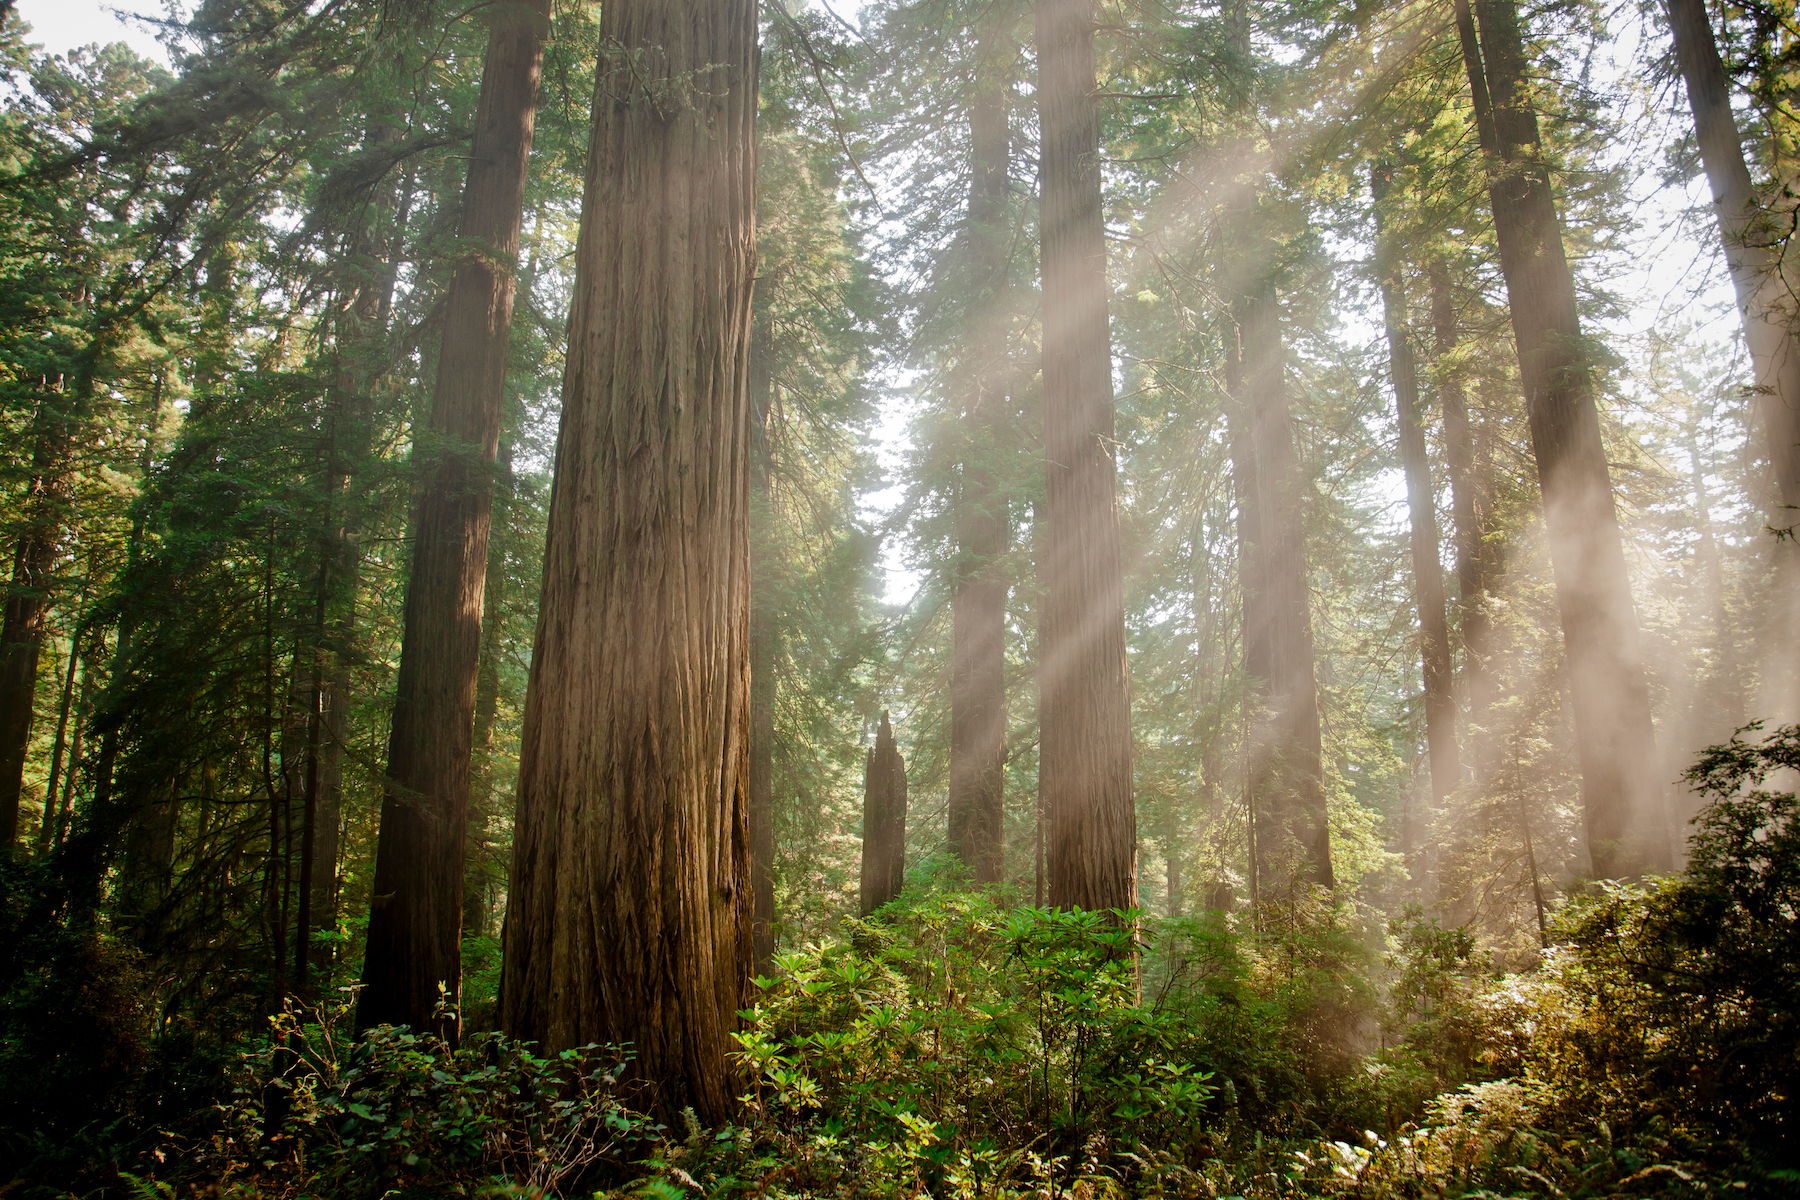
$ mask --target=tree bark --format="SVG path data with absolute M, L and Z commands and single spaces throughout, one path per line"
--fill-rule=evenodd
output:
M 1404 283 L 1391 246 L 1381 231 L 1381 207 L 1389 186 L 1386 165 L 1377 165 L 1372 182 L 1377 224 L 1377 267 L 1383 300 L 1386 335 L 1390 352 L 1390 374 L 1396 400 L 1399 450 L 1408 495 L 1411 558 L 1418 615 L 1428 755 L 1434 809 L 1441 811 L 1462 777 L 1457 737 L 1453 670 L 1443 587 L 1435 497 L 1427 451 L 1415 355 L 1408 328 Z
M 1551 181 L 1540 154 L 1537 122 L 1525 92 L 1525 60 L 1514 0 L 1480 0 L 1478 41 L 1466 0 L 1457 0 L 1457 20 L 1476 108 L 1479 137 L 1492 168 L 1489 191 L 1525 394 L 1562 626 L 1580 765 L 1586 839 L 1595 876 L 1609 878 L 1669 869 L 1672 859 L 1647 689 L 1638 648 L 1637 626 L 1595 399 L 1589 358 L 1582 341 L 1573 277 L 1565 255 Z
M 948 798 L 948 832 L 951 849 L 967 865 L 976 884 L 999 883 L 1004 869 L 1004 793 L 1006 746 L 1005 623 L 1008 588 L 1003 565 L 1009 542 L 1009 499 L 997 481 L 995 463 L 1001 452 L 1007 374 L 1003 300 L 1006 284 L 1009 142 L 1008 92 L 999 65 L 998 32 L 990 25 L 982 34 L 977 63 L 977 91 L 971 107 L 972 177 L 967 232 L 972 294 L 958 374 L 965 438 L 956 516 L 958 550 L 952 595 L 951 752 Z
M 429 430 L 421 441 L 423 484 L 413 520 L 413 551 L 363 973 L 356 1020 L 361 1027 L 387 1023 L 438 1029 L 453 1041 L 458 1031 L 455 1012 L 435 1018 L 440 986 L 451 1006 L 459 1004 L 466 826 L 494 462 L 500 436 L 523 201 L 549 13 L 548 0 L 533 0 L 496 11 L 488 43 L 457 237 L 474 247 L 457 266 L 446 301 L 444 333 Z
M 1702 159 L 1754 369 L 1755 393 L 1753 404 L 1761 419 L 1786 519 L 1775 522 L 1778 527 L 1793 527 L 1800 509 L 1800 357 L 1788 284 L 1781 269 L 1779 232 L 1767 226 L 1743 152 L 1741 136 L 1731 107 L 1729 82 L 1703 0 L 1666 0 L 1676 59 L 1685 82 Z
M 1322 733 L 1318 706 L 1304 533 L 1303 492 L 1286 389 L 1280 306 L 1271 284 L 1262 281 L 1240 305 L 1238 344 L 1241 358 L 1243 444 L 1237 450 L 1246 468 L 1238 496 L 1251 495 L 1248 552 L 1246 579 L 1246 671 L 1265 705 L 1248 763 L 1257 890 L 1261 902 L 1278 898 L 1298 884 L 1334 885 L 1323 778 Z
M 14 548 L 12 575 L 0 621 L 0 854 L 11 854 L 18 839 L 23 779 L 33 721 L 40 651 L 47 627 L 52 573 L 60 550 L 67 513 L 67 475 L 73 451 L 73 426 L 66 392 L 60 387 L 42 392 L 32 428 L 32 465 L 21 507 L 25 517 Z
M 755 231 L 756 5 L 749 0 L 614 0 L 602 9 L 598 74 L 537 637 L 524 721 L 501 1006 L 503 1028 L 549 1052 L 593 1042 L 632 1044 L 635 1074 L 656 1087 L 657 1109 L 671 1118 L 690 1105 L 705 1124 L 722 1123 L 733 1111 L 732 1033 L 749 996 L 752 943 L 747 815 L 749 706 L 748 370 Z
M 1491 617 L 1487 593 L 1497 584 L 1502 568 L 1498 541 L 1491 539 L 1491 467 L 1478 449 L 1471 422 L 1463 375 L 1443 362 L 1458 346 L 1458 326 L 1450 279 L 1441 264 L 1435 264 L 1429 273 L 1435 353 L 1440 363 L 1435 380 L 1443 413 L 1445 448 L 1452 495 L 1452 513 L 1464 679 L 1468 697 L 1470 727 L 1485 730 L 1488 712 L 1496 698 L 1495 678 L 1489 664 Z
M 1094 0 L 1039 0 L 1037 7 L 1042 194 L 1040 204 L 1046 481 L 1042 631 L 1040 776 L 1048 824 L 1049 902 L 1055 906 L 1099 910 L 1128 908 L 1137 902 L 1132 754 L 1114 441 L 1114 417 L 1094 45 Z
M 773 449 L 768 426 L 774 394 L 769 322 L 765 314 L 756 321 L 752 333 L 750 384 L 754 440 L 751 474 L 751 678 L 748 815 L 751 862 L 753 949 L 753 973 L 760 977 L 770 972 L 775 946 L 775 861 L 774 730 L 775 726 L 778 586 L 774 577 L 773 520 L 769 487 Z
M 861 914 L 866 917 L 898 896 L 904 885 L 905 828 L 907 809 L 907 781 L 904 763 L 897 748 L 887 712 L 883 711 L 875 746 L 869 752 L 865 767 L 860 903 Z

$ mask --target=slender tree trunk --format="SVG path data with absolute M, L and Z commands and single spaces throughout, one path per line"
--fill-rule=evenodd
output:
M 1472 728 L 1485 729 L 1488 711 L 1496 698 L 1494 675 L 1489 663 L 1491 618 L 1487 593 L 1498 582 L 1498 543 L 1492 543 L 1488 464 L 1478 455 L 1462 372 L 1447 361 L 1458 345 L 1458 326 L 1449 273 L 1438 263 L 1429 272 L 1435 352 L 1440 364 L 1435 379 L 1443 415 L 1445 447 L 1452 494 L 1453 541 L 1455 546 L 1464 677 Z
M 1539 151 L 1538 125 L 1524 93 L 1525 56 L 1513 0 L 1481 0 L 1479 43 L 1466 0 L 1457 0 L 1458 25 L 1476 106 L 1479 137 L 1493 169 L 1489 189 L 1538 471 L 1563 634 L 1580 765 L 1586 839 L 1595 875 L 1604 879 L 1669 868 L 1672 858 L 1647 690 L 1637 642 L 1637 627 L 1587 354 L 1583 346 L 1572 273 L 1566 260 L 1553 191 Z
M 1243 305 L 1240 301 L 1224 330 L 1226 390 L 1231 402 L 1226 411 L 1234 497 L 1243 651 L 1245 729 L 1243 800 L 1246 817 L 1246 867 L 1248 894 L 1253 911 L 1261 900 L 1257 827 L 1265 775 L 1260 765 L 1267 757 L 1272 734 L 1268 714 L 1272 673 L 1270 602 L 1262 551 L 1264 521 L 1258 464 L 1251 432 L 1250 399 L 1244 389 Z
M 1780 231 L 1770 228 L 1758 201 L 1731 106 L 1729 82 L 1703 0 L 1666 0 L 1677 63 L 1686 84 L 1701 155 L 1755 373 L 1754 409 L 1759 413 L 1786 517 L 1773 523 L 1782 528 L 1795 525 L 1800 507 L 1800 348 L 1797 344 L 1791 294 L 1780 265 Z
M 11 854 L 18 839 L 23 779 L 33 721 L 40 652 L 47 625 L 52 575 L 61 546 L 67 513 L 67 475 L 73 451 L 73 428 L 67 391 L 61 386 L 42 392 L 31 430 L 32 466 L 21 507 L 25 518 L 14 548 L 12 573 L 0 622 L 0 854 Z
M 36 840 L 36 854 L 41 857 L 51 848 L 58 819 L 57 798 L 64 765 L 75 692 L 75 679 L 80 659 L 80 643 L 86 631 L 84 626 L 78 623 L 70 638 L 70 645 L 64 676 L 58 692 L 57 723 L 53 741 L 50 767 L 46 780 L 40 825 Z
M 999 62 L 998 32 L 990 26 L 983 31 L 977 67 L 977 91 L 970 111 L 973 164 L 968 224 L 972 292 L 960 379 L 965 439 L 956 517 L 958 548 L 952 599 L 951 754 L 948 800 L 949 843 L 978 884 L 999 882 L 1004 868 L 1004 793 L 1006 748 L 1005 621 L 1008 589 L 1003 567 L 1009 540 L 1009 499 L 995 477 L 1005 422 L 1005 338 L 1003 301 L 1006 285 L 1009 142 L 1008 93 Z
M 1408 328 L 1404 283 L 1391 246 L 1380 231 L 1380 212 L 1388 184 L 1385 166 L 1376 166 L 1373 187 L 1377 218 L 1377 259 L 1398 421 L 1398 440 L 1409 505 L 1411 554 L 1419 631 L 1426 718 L 1427 745 L 1434 809 L 1442 811 L 1451 792 L 1460 784 L 1461 764 L 1457 740 L 1454 678 L 1443 587 L 1435 497 L 1427 451 L 1415 355 Z
M 862 916 L 868 916 L 898 896 L 904 885 L 905 826 L 907 809 L 907 781 L 904 763 L 898 750 L 887 712 L 883 711 L 875 747 L 870 750 L 865 767 L 865 780 L 860 898 Z
M 1120 909 L 1136 905 L 1136 839 L 1121 556 L 1116 488 L 1115 434 L 1096 89 L 1093 0 L 1037 0 L 1042 197 L 1040 201 L 1046 490 L 1043 568 L 1041 781 L 1047 809 L 1049 898 L 1051 905 L 1092 910 Z
M 721 1123 L 733 1111 L 732 1034 L 748 997 L 753 953 L 747 813 L 749 708 L 748 492 L 751 419 L 747 380 L 754 268 L 757 6 L 749 0 L 613 0 L 602 9 L 597 83 L 537 637 L 524 721 L 501 1004 L 503 1028 L 549 1052 L 593 1042 L 633 1044 L 634 1072 L 658 1087 L 658 1109 L 671 1117 L 691 1105 L 704 1123 Z
M 751 473 L 751 676 L 748 815 L 751 862 L 753 949 L 753 973 L 760 977 L 769 973 L 775 948 L 775 863 L 774 760 L 778 589 L 774 578 L 773 525 L 769 487 L 773 446 L 768 430 L 774 391 L 769 323 L 766 317 L 756 320 L 752 334 L 750 385 L 754 439 Z
M 362 1027 L 384 1023 L 437 1028 L 453 1040 L 458 1032 L 456 1016 L 434 1017 L 440 990 L 453 1007 L 461 1001 L 461 935 L 469 780 L 495 455 L 501 431 L 507 359 L 525 185 L 549 13 L 548 0 L 497 9 L 489 40 L 457 236 L 479 248 L 459 262 L 449 291 L 431 424 L 420 450 L 423 481 L 413 520 L 413 551 L 368 933 L 357 1019 Z
M 512 442 L 503 434 L 496 461 L 495 490 L 485 573 L 481 638 L 475 696 L 471 775 L 463 911 L 464 934 L 474 931 L 486 937 L 492 927 L 494 902 L 504 869 L 497 861 L 488 831 L 495 804 L 495 749 L 500 683 L 500 661 L 504 651 L 506 587 L 505 544 L 515 491 Z

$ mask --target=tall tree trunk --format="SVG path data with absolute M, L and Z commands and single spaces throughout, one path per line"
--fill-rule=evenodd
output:
M 465 935 L 472 930 L 486 937 L 492 927 L 493 905 L 504 874 L 488 832 L 495 805 L 495 749 L 500 683 L 500 661 L 504 652 L 506 587 L 505 544 L 515 491 L 512 441 L 503 433 L 496 460 L 495 484 L 484 583 L 482 623 L 475 698 L 468 828 L 465 841 L 469 861 L 466 866 L 462 921 Z
M 40 824 L 36 840 L 36 853 L 40 857 L 48 852 L 53 842 L 59 819 L 57 799 L 65 761 L 71 717 L 74 707 L 75 679 L 81 659 L 81 642 L 86 632 L 85 623 L 78 623 L 72 634 L 62 682 L 58 690 L 57 723 L 53 739 L 51 761 L 46 779 Z M 70 759 L 69 768 L 73 774 L 75 764 Z
M 1093 0 L 1037 0 L 1042 193 L 1040 202 L 1046 488 L 1043 569 L 1040 778 L 1048 823 L 1048 897 L 1051 905 L 1099 911 L 1136 905 L 1136 839 L 1121 556 L 1116 488 L 1115 433 L 1095 65 Z
M 501 426 L 523 201 L 549 13 L 548 0 L 497 9 L 487 50 L 457 237 L 478 248 L 458 263 L 446 302 L 444 333 L 429 430 L 421 441 L 423 485 L 414 514 L 412 560 L 368 932 L 357 1018 L 362 1027 L 383 1023 L 438 1028 L 452 1040 L 458 1032 L 456 1016 L 434 1017 L 440 987 L 451 1005 L 459 1005 L 466 825 L 493 473 Z
M 778 587 L 775 579 L 774 524 L 769 487 L 773 450 L 769 425 L 775 391 L 770 324 L 766 312 L 754 322 L 751 341 L 750 386 L 753 428 L 750 503 L 751 575 L 751 697 L 750 704 L 748 820 L 750 838 L 754 975 L 766 975 L 771 967 L 775 945 L 775 893 L 774 731 L 775 727 Z
M 33 721 L 40 651 L 46 631 L 53 569 L 60 551 L 67 514 L 67 477 L 74 446 L 69 394 L 60 386 L 42 392 L 31 428 L 32 465 L 21 507 L 25 518 L 15 543 L 11 578 L 0 619 L 0 854 L 11 854 L 18 839 L 23 780 Z
M 1790 289 L 1780 266 L 1780 231 L 1770 227 L 1758 202 L 1732 109 L 1728 79 L 1703 0 L 1666 0 L 1677 63 L 1686 85 L 1701 155 L 1755 373 L 1754 407 L 1760 417 L 1786 517 L 1773 523 L 1788 528 L 1800 521 L 1800 361 Z
M 1446 458 L 1450 477 L 1464 679 L 1468 697 L 1470 726 L 1485 731 L 1488 712 L 1497 696 L 1490 660 L 1491 615 L 1487 595 L 1499 577 L 1498 546 L 1491 538 L 1490 466 L 1479 454 L 1471 422 L 1463 373 L 1447 361 L 1458 345 L 1458 325 L 1450 277 L 1441 264 L 1434 264 L 1429 274 L 1434 335 L 1434 351 L 1439 363 L 1435 382 L 1443 415 Z
M 747 815 L 749 706 L 748 488 L 751 416 L 747 381 L 754 268 L 757 6 L 749 0 L 613 0 L 602 9 L 597 84 L 537 637 L 524 721 L 501 1004 L 502 1027 L 550 1052 L 591 1042 L 633 1044 L 634 1072 L 658 1087 L 658 1110 L 672 1116 L 690 1104 L 704 1123 L 720 1123 L 733 1111 L 732 1034 L 748 999 L 753 950 Z
M 1669 868 L 1672 858 L 1647 688 L 1638 647 L 1637 625 L 1594 395 L 1591 367 L 1582 343 L 1573 277 L 1565 255 L 1550 177 L 1540 155 L 1537 122 L 1524 91 L 1525 60 L 1514 0 L 1481 0 L 1479 42 L 1465 0 L 1457 0 L 1457 19 L 1475 102 L 1480 140 L 1491 164 L 1490 197 L 1524 388 L 1564 639 L 1580 765 L 1586 839 L 1595 875 L 1604 879 Z
M 1004 428 L 1007 372 L 1003 301 L 1006 285 L 1008 241 L 1009 120 L 1007 83 L 1001 73 L 999 33 L 991 24 L 982 33 L 977 64 L 977 90 L 971 107 L 972 177 L 968 222 L 971 297 L 959 377 L 965 445 L 956 513 L 958 551 L 952 595 L 951 752 L 948 804 L 949 843 L 978 884 L 999 882 L 1004 866 L 1004 793 L 1006 749 L 1005 620 L 1008 589 L 1003 565 L 1009 542 L 1009 499 L 995 477 Z
M 1297 461 L 1286 387 L 1280 304 L 1269 281 L 1257 281 L 1238 309 L 1242 426 L 1233 454 L 1243 457 L 1244 477 L 1239 483 L 1239 503 L 1251 495 L 1248 520 L 1241 518 L 1240 535 L 1247 530 L 1246 613 L 1246 666 L 1254 699 L 1260 691 L 1264 705 L 1250 749 L 1248 768 L 1255 880 L 1260 901 L 1284 898 L 1294 885 L 1334 883 L 1323 779 L 1322 732 L 1318 705 L 1304 536 L 1303 483 Z
M 898 750 L 887 712 L 883 711 L 874 748 L 870 749 L 865 766 L 865 780 L 860 895 L 860 912 L 866 917 L 898 896 L 904 885 L 905 827 L 907 811 L 907 781 L 904 763 Z
M 1396 399 L 1400 453 L 1409 504 L 1411 556 L 1419 626 L 1428 754 L 1434 809 L 1442 811 L 1451 792 L 1460 784 L 1461 764 L 1457 740 L 1454 678 L 1443 587 L 1435 497 L 1427 451 L 1415 355 L 1408 328 L 1405 288 L 1392 246 L 1380 229 L 1382 204 L 1389 186 L 1386 166 L 1377 165 L 1372 182 L 1377 219 L 1377 262 L 1390 355 L 1390 373 Z

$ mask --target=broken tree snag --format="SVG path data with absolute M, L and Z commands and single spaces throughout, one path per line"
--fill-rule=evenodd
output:
M 905 766 L 897 747 L 887 711 L 883 711 L 875 746 L 869 753 L 865 769 L 864 826 L 861 886 L 861 914 L 867 916 L 898 896 L 903 886 L 907 789 Z

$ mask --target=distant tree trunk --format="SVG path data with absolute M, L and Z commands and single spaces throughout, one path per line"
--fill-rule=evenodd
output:
M 495 799 L 495 769 L 494 758 L 500 687 L 500 660 L 504 653 L 506 578 L 505 532 L 514 501 L 513 444 L 503 436 L 496 459 L 495 490 L 485 573 L 481 636 L 475 698 L 469 817 L 467 833 L 463 921 L 465 935 L 472 930 L 486 937 L 491 929 L 495 896 L 504 868 L 497 862 L 489 832 Z
M 1564 639 L 1580 765 L 1586 839 L 1595 875 L 1606 879 L 1670 868 L 1672 857 L 1647 690 L 1637 642 L 1637 628 L 1587 354 L 1583 347 L 1573 277 L 1565 256 L 1550 177 L 1540 155 L 1537 123 L 1524 92 L 1525 55 L 1513 0 L 1480 0 L 1478 43 L 1466 0 L 1457 0 L 1458 26 L 1475 101 L 1480 139 L 1493 169 L 1489 189 L 1537 465 Z
M 450 1005 L 460 1004 L 461 935 L 469 780 L 495 455 L 501 427 L 523 200 L 549 12 L 548 0 L 497 9 L 489 40 L 457 235 L 477 248 L 458 263 L 445 306 L 444 332 L 430 426 L 419 447 L 423 481 L 413 520 L 413 551 L 365 956 L 357 1016 L 358 1025 L 401 1024 L 457 1036 L 457 1016 L 434 1017 L 441 987 Z
M 1685 81 L 1703 163 L 1755 373 L 1754 407 L 1762 423 L 1786 518 L 1773 524 L 1788 528 L 1800 521 L 1800 357 L 1790 288 L 1783 274 L 1780 260 L 1781 234 L 1763 215 L 1743 153 L 1742 140 L 1732 109 L 1728 79 L 1703 0 L 1666 0 L 1677 64 Z
M 768 975 L 774 954 L 776 910 L 774 893 L 775 841 L 774 783 L 774 739 L 776 691 L 777 588 L 773 576 L 771 500 L 768 487 L 773 449 L 768 426 L 774 391 L 769 324 L 766 316 L 756 322 L 752 332 L 750 383 L 754 439 L 751 470 L 751 677 L 748 815 L 751 863 L 753 946 L 753 973 L 758 976 Z
M 1246 671 L 1253 681 L 1266 680 L 1260 736 L 1253 737 L 1249 766 L 1255 870 L 1259 898 L 1266 903 L 1298 884 L 1334 885 L 1323 780 L 1322 733 L 1318 706 L 1304 533 L 1303 485 L 1296 456 L 1286 385 L 1279 303 L 1270 285 L 1259 282 L 1240 306 L 1238 345 L 1241 357 L 1243 426 L 1235 453 L 1244 459 L 1245 478 L 1240 481 L 1239 503 L 1250 494 L 1249 517 L 1240 525 L 1251 534 L 1246 575 Z
M 984 29 L 977 67 L 977 92 L 971 107 L 972 183 L 967 220 L 971 294 L 959 379 L 965 447 L 956 512 L 958 551 L 952 595 L 951 754 L 948 805 L 949 843 L 978 884 L 999 882 L 1004 868 L 1004 792 L 1006 748 L 1005 621 L 1008 589 L 1003 565 L 1009 542 L 1009 498 L 997 482 L 995 468 L 1005 421 L 1005 339 L 1003 303 L 1008 245 L 1009 122 L 1006 85 L 1000 73 L 997 30 Z
M 1042 630 L 1040 779 L 1047 814 L 1049 903 L 1098 911 L 1136 905 L 1136 839 L 1121 556 L 1113 442 L 1115 433 L 1096 89 L 1093 0 L 1037 0 L 1042 197 L 1040 202 L 1046 485 Z
M 539 622 L 524 720 L 501 1003 L 502 1027 L 548 1052 L 593 1042 L 633 1044 L 633 1074 L 657 1086 L 657 1110 L 671 1118 L 691 1105 L 704 1124 L 722 1123 L 734 1109 L 731 1035 L 748 1000 L 753 951 L 747 811 L 749 710 L 748 492 L 751 415 L 747 381 L 754 268 L 757 6 L 749 0 L 612 0 L 601 10 L 601 58 L 586 181 Z
M 1264 521 L 1258 465 L 1252 434 L 1250 399 L 1244 388 L 1244 314 L 1247 304 L 1240 300 L 1223 332 L 1225 345 L 1224 368 L 1226 389 L 1231 401 L 1226 410 L 1233 486 L 1242 629 L 1246 742 L 1243 799 L 1246 817 L 1246 861 L 1248 897 L 1254 910 L 1261 900 L 1257 830 L 1265 779 L 1260 766 L 1271 738 L 1268 713 L 1272 667 L 1270 604 L 1262 547 Z
M 1442 812 L 1448 797 L 1460 782 L 1461 764 L 1457 740 L 1454 677 L 1444 599 L 1435 497 L 1427 451 L 1415 356 L 1408 329 L 1404 283 L 1391 246 L 1381 232 L 1381 207 L 1389 185 L 1384 164 L 1374 168 L 1373 187 L 1377 219 L 1377 262 L 1390 355 L 1390 373 L 1396 399 L 1400 453 L 1409 504 L 1411 556 L 1419 626 L 1428 754 L 1434 808 Z
M 907 811 L 907 781 L 905 767 L 892 730 L 887 711 L 882 713 L 875 747 L 870 750 L 865 766 L 860 902 L 862 915 L 866 917 L 898 896 L 904 885 L 905 827 Z
M 1485 460 L 1479 460 L 1462 373 L 1442 364 L 1458 345 L 1458 325 L 1448 272 L 1439 264 L 1430 269 L 1430 281 L 1435 353 L 1441 364 L 1435 381 L 1443 414 L 1446 455 L 1452 494 L 1453 541 L 1455 546 L 1464 678 L 1468 696 L 1470 725 L 1485 730 L 1488 712 L 1496 697 L 1494 675 L 1489 664 L 1491 617 L 1487 593 L 1498 583 L 1498 547 L 1490 537 L 1492 522 L 1489 471 Z
M 75 694 L 75 679 L 81 658 L 80 647 L 87 628 L 79 623 L 71 635 L 69 651 L 62 682 L 58 690 L 57 723 L 52 745 L 51 762 L 46 780 L 40 824 L 36 840 L 36 854 L 41 857 L 49 851 L 55 839 L 55 831 L 60 819 L 57 799 L 62 778 Z M 69 762 L 70 774 L 75 770 L 72 758 Z
M 69 395 L 59 386 L 41 393 L 31 429 L 32 465 L 21 507 L 24 519 L 14 547 L 12 574 L 0 620 L 0 854 L 10 854 L 17 843 L 24 771 L 33 721 L 39 656 L 46 631 L 53 571 L 61 547 L 67 513 L 67 478 L 74 447 Z

